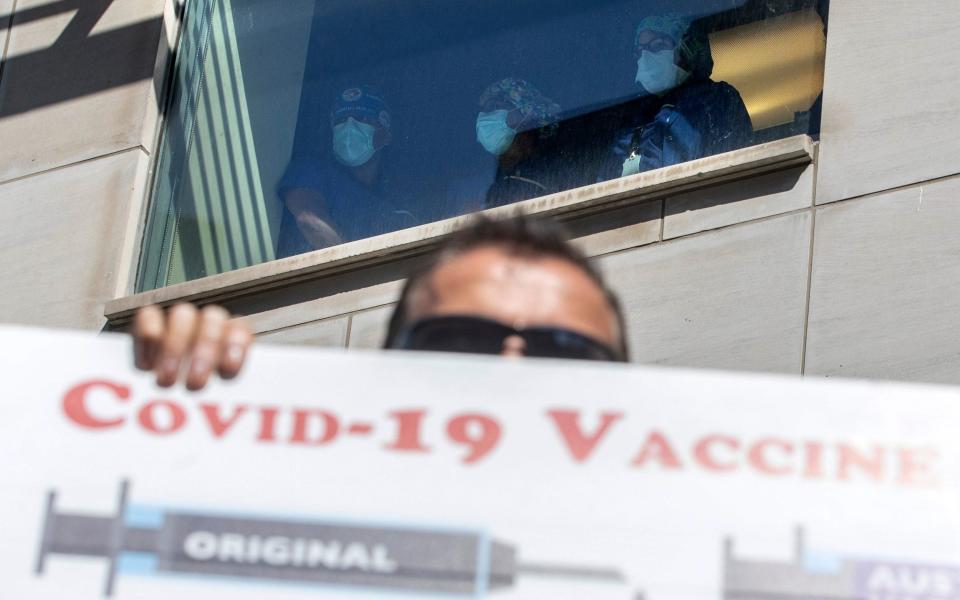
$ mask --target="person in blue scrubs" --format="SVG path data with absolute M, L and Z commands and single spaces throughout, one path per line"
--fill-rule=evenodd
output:
M 712 81 L 713 62 L 707 32 L 686 18 L 673 14 L 646 17 L 638 24 L 634 40 L 635 58 L 637 62 L 636 81 L 640 92 L 637 98 L 614 109 L 619 124 L 606 159 L 597 179 L 601 181 L 638 173 L 740 148 L 750 144 L 753 132 L 749 116 L 738 91 L 728 83 Z
M 385 151 L 392 141 L 390 109 L 380 94 L 367 86 L 348 87 L 336 96 L 330 115 L 331 134 L 330 145 L 331 157 L 302 155 L 293 157 L 278 186 L 278 196 L 285 206 L 278 244 L 278 257 L 285 257 L 373 236 L 418 224 L 417 220 L 403 202 L 397 200 L 384 183 L 383 174 Z

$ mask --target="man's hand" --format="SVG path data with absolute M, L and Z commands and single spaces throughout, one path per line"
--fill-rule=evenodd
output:
M 172 307 L 165 313 L 160 307 L 153 305 L 142 308 L 136 313 L 133 326 L 135 364 L 138 369 L 155 371 L 158 386 L 169 387 L 176 383 L 181 373 L 185 373 L 186 389 L 198 390 L 205 386 L 214 370 L 225 380 L 234 377 L 241 369 L 253 338 L 252 334 L 243 320 L 231 319 L 229 313 L 222 307 L 210 305 L 199 310 L 191 304 L 181 303 Z

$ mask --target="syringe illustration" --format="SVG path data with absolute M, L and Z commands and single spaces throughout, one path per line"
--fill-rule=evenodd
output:
M 733 538 L 725 538 L 723 550 L 724 557 L 723 598 L 727 600 L 750 600 L 760 598 L 777 598 L 782 600 L 820 598 L 839 600 L 960 600 L 960 564 L 885 559 L 877 557 L 863 558 L 825 552 L 808 553 L 805 530 L 800 525 L 795 531 L 793 556 L 786 561 L 781 558 L 766 560 L 753 556 L 747 559 L 741 559 L 735 555 Z
M 103 596 L 113 595 L 115 576 L 126 572 L 205 575 L 244 579 L 278 580 L 318 585 L 373 587 L 386 590 L 437 592 L 482 596 L 488 591 L 512 587 L 517 576 L 525 573 L 622 583 L 623 575 L 616 569 L 518 562 L 516 548 L 476 531 L 403 527 L 387 527 L 319 521 L 225 516 L 209 513 L 141 507 L 128 503 L 129 484 L 121 482 L 117 512 L 113 515 L 66 514 L 56 512 L 56 491 L 49 492 L 36 569 L 42 575 L 49 555 L 74 555 L 103 557 L 110 561 Z

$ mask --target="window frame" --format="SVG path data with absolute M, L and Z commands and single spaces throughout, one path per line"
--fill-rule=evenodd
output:
M 660 199 L 673 194 L 712 187 L 724 183 L 814 163 L 818 144 L 808 135 L 802 134 L 692 161 L 544 196 L 322 249 L 147 291 L 120 297 L 106 303 L 104 313 L 110 327 L 123 326 L 138 308 L 152 304 L 168 306 L 185 300 L 199 304 L 220 302 L 303 281 L 367 267 L 386 264 L 431 251 L 454 232 L 466 226 L 478 213 L 495 218 L 517 213 L 555 217 L 561 221 Z M 143 220 L 147 219 L 151 206 L 145 202 Z M 147 193 L 154 193 L 152 184 Z

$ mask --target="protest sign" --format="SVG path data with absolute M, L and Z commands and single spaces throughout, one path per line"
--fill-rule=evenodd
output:
M 156 389 L 149 375 L 134 372 L 126 336 L 0 328 L 0 457 L 0 592 L 5 599 L 336 598 L 350 596 L 533 599 L 867 598 L 880 600 L 960 598 L 960 498 L 958 484 L 960 389 L 657 369 L 613 364 L 401 353 L 383 354 L 258 346 L 243 377 L 196 393 Z

